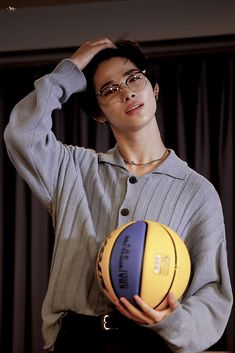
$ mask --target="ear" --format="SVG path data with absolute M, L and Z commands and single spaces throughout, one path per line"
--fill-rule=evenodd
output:
M 156 83 L 153 90 L 156 100 L 158 99 L 159 91 L 159 87 L 158 83 Z
M 107 119 L 102 115 L 98 116 L 92 118 L 97 122 L 102 124 L 106 124 L 107 123 Z

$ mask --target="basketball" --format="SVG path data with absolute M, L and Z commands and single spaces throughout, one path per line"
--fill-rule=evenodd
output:
M 133 295 L 137 294 L 148 304 L 153 308 L 164 309 L 167 305 L 166 297 L 171 291 L 177 300 L 182 296 L 185 291 L 189 281 L 191 266 L 189 253 L 185 244 L 178 234 L 167 226 L 158 222 L 147 220 L 127 223 L 113 231 L 104 241 L 98 253 L 96 265 L 96 271 L 99 284 L 102 290 L 109 300 L 114 303 L 121 297 L 127 298 L 132 304 L 136 305 Z

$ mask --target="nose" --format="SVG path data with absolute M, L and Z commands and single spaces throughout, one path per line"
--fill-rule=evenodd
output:
M 126 91 L 122 93 L 123 101 L 126 102 L 135 97 L 135 93 L 133 92 L 129 89 L 128 90 L 124 90 Z
M 135 97 L 135 93 L 132 91 L 131 90 L 124 82 L 122 85 L 122 87 L 120 87 L 120 92 L 122 96 L 122 100 L 125 102 L 129 100 L 130 99 Z
M 124 101 L 126 102 L 135 97 L 135 93 L 131 92 L 129 93 L 128 94 L 124 96 Z

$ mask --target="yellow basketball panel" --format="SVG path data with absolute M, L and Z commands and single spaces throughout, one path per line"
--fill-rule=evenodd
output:
M 147 235 L 143 263 L 141 291 L 140 295 L 144 301 L 153 307 L 157 306 L 163 301 L 171 286 L 175 270 L 175 250 L 171 239 L 165 229 L 160 225 L 162 224 L 152 221 L 144 221 L 148 224 L 147 231 Z
M 191 262 L 189 254 L 186 246 L 182 239 L 179 236 L 179 235 L 170 228 L 165 225 L 162 225 L 170 234 L 174 240 L 177 255 L 176 264 L 176 269 L 174 282 L 171 290 L 176 298 L 177 299 L 179 299 L 183 294 L 187 287 L 189 281 L 191 270 Z

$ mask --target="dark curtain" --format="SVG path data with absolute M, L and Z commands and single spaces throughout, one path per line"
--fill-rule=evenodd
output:
M 33 89 L 34 80 L 51 71 L 57 63 L 54 59 L 49 62 L 40 63 L 40 56 L 33 62 L 10 65 L 5 62 L 0 65 L 0 269 L 0 353 L 42 353 L 41 320 L 41 307 L 47 286 L 53 242 L 53 231 L 50 217 L 17 173 L 8 158 L 3 140 L 3 131 L 9 119 L 10 111 L 17 102 Z M 234 89 L 235 79 L 235 59 L 234 48 L 190 52 L 169 53 L 159 52 L 159 46 L 156 42 L 150 49 L 146 44 L 144 49 L 159 74 L 160 94 L 158 104 L 157 117 L 166 146 L 174 149 L 181 158 L 187 160 L 188 164 L 209 179 L 214 184 L 220 195 L 223 204 L 227 236 L 229 263 L 232 282 L 234 288 L 234 257 L 235 249 L 233 236 L 234 232 L 234 143 L 235 95 Z M 80 109 L 75 93 L 61 110 L 54 113 L 54 130 L 58 138 L 68 144 L 75 144 L 103 151 L 113 146 L 114 140 L 108 127 L 97 124 L 85 116 Z M 234 333 L 234 313 L 232 313 L 229 323 L 222 338 L 211 349 L 235 352 Z

